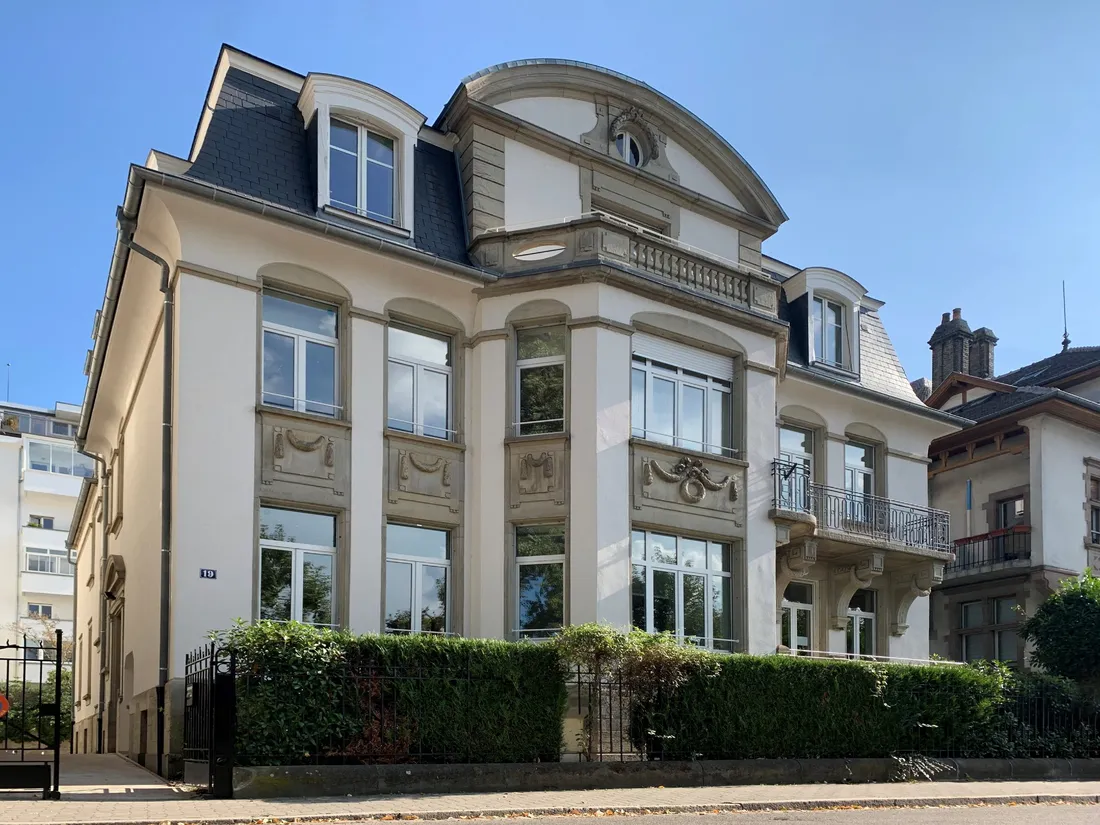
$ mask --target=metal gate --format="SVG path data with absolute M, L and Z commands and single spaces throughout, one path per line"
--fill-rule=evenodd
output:
M 231 798 L 236 726 L 235 659 L 233 654 L 210 643 L 185 656 L 185 697 L 183 751 L 185 782 L 205 787 L 212 796 L 223 799 Z
M 62 703 L 70 701 L 71 697 L 62 695 L 62 631 L 57 629 L 54 644 L 25 637 L 0 644 L 0 776 L 0 790 L 17 790 L 42 789 L 43 799 L 59 799 L 60 746 L 62 739 Z

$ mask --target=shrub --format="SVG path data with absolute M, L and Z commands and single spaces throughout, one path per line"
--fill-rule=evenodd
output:
M 295 623 L 283 624 L 263 622 L 222 633 L 220 643 L 235 653 L 237 666 L 237 762 L 256 765 L 353 762 L 526 762 L 559 759 L 566 700 L 565 676 L 558 654 L 548 646 L 427 636 L 356 636 Z
M 1058 590 L 1041 604 L 1033 616 L 1025 620 L 1021 627 L 1022 636 L 1035 645 L 1031 660 L 1051 674 L 1082 682 L 1095 689 L 1100 689 L 1100 579 L 1087 569 L 1080 578 L 1063 580 Z

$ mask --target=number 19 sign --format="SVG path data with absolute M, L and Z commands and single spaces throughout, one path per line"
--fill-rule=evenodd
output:
M 199 574 L 201 579 L 217 579 L 217 573 L 216 569 L 200 568 Z

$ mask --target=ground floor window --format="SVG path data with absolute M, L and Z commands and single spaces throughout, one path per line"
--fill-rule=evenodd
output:
M 516 573 L 517 635 L 524 638 L 541 638 L 551 635 L 564 626 L 566 593 L 565 576 L 566 542 L 564 524 L 516 526 L 515 530 L 516 552 Z
M 336 517 L 331 515 L 262 506 L 260 513 L 260 578 L 258 615 L 261 620 L 297 621 L 320 626 L 335 627 L 336 539 Z
M 632 581 L 631 586 L 632 620 L 634 627 L 652 633 L 668 632 L 681 639 L 717 650 L 732 652 L 736 647 L 733 565 L 734 549 L 732 544 L 658 533 L 636 529 L 632 534 Z
M 450 534 L 444 530 L 390 523 L 386 528 L 385 631 L 391 633 L 425 633 L 444 634 L 450 631 L 450 581 L 451 561 Z
M 781 627 L 780 632 L 781 644 L 793 652 L 813 650 L 813 585 L 807 582 L 792 582 L 785 588 L 781 611 Z
M 876 591 L 868 589 L 861 589 L 856 591 L 849 603 L 846 635 L 847 653 L 856 658 L 876 656 Z
M 959 605 L 960 620 L 961 657 L 963 661 L 996 660 L 1015 665 L 1018 659 L 1018 624 L 1017 601 L 1015 596 L 1002 596 L 987 600 L 982 599 L 965 602 Z

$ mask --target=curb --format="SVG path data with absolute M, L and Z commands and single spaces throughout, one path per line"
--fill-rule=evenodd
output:
M 708 805 L 691 805 L 600 807 L 550 807 L 431 811 L 412 813 L 398 810 L 369 812 L 333 811 L 313 816 L 305 815 L 286 818 L 250 811 L 235 817 L 176 817 L 149 819 L 87 820 L 73 819 L 67 820 L 68 825 L 163 825 L 167 821 L 200 825 L 239 825 L 260 820 L 271 823 L 353 822 L 470 819 L 486 817 L 511 817 L 609 815 L 651 815 L 689 813 L 715 813 L 790 810 L 824 810 L 844 808 L 881 808 L 942 807 L 979 805 L 1026 805 L 1052 803 L 1087 805 L 1100 803 L 1100 794 L 1027 794 L 1022 795 L 891 798 L 857 798 L 818 800 L 786 800 L 731 802 Z M 42 825 L 43 819 L 25 822 L 13 821 L 4 825 Z

